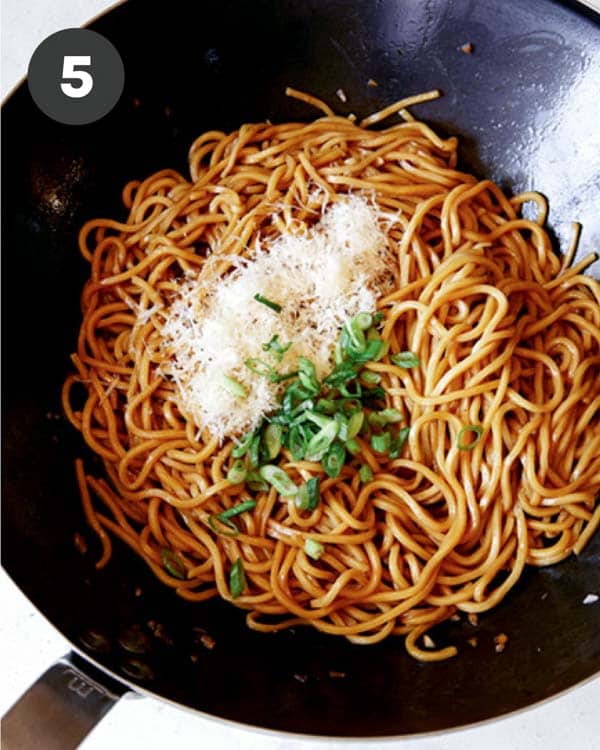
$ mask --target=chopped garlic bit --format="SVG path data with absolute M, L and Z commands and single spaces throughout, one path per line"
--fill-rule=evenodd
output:
M 599 601 L 599 596 L 595 594 L 591 593 L 587 594 L 583 600 L 583 604 L 587 605 L 589 604 L 593 604 Z
M 427 634 L 423 634 L 423 642 L 426 648 L 432 649 L 436 648 L 435 643 L 431 637 Z
M 507 635 L 503 633 L 501 633 L 494 637 L 495 651 L 499 653 L 503 652 L 509 639 Z
M 347 99 L 347 97 L 343 89 L 339 88 L 336 92 L 336 94 L 340 100 L 344 103 L 346 103 Z
M 165 319 L 162 329 L 164 344 L 162 371 L 174 381 L 178 389 L 180 406 L 202 430 L 206 428 L 219 439 L 254 429 L 265 414 L 276 408 L 279 394 L 285 387 L 251 371 L 244 362 L 251 357 L 263 360 L 283 373 L 293 371 L 300 355 L 314 361 L 319 378 L 324 376 L 331 366 L 332 351 L 343 323 L 361 311 L 374 312 L 378 298 L 388 287 L 390 256 L 385 228 L 386 216 L 364 198 L 350 194 L 326 210 L 319 222 L 301 234 L 286 233 L 269 242 L 258 237 L 253 256 L 248 260 L 238 259 L 236 267 L 224 279 L 194 271 L 183 281 L 169 309 L 164 310 Z M 292 344 L 280 363 L 273 362 L 261 347 L 276 335 L 281 345 Z M 244 399 L 224 387 L 224 375 L 235 380 L 246 390 Z M 282 307 L 279 313 L 254 299 L 257 293 Z
M 367 84 L 368 86 L 373 88 L 378 86 L 378 82 L 372 78 L 370 78 L 367 82 Z

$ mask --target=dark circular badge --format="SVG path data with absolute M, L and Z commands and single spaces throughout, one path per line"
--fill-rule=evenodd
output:
M 73 28 L 56 32 L 44 40 L 36 49 L 29 64 L 28 75 L 28 86 L 34 102 L 47 116 L 58 122 L 71 125 L 87 124 L 97 121 L 109 112 L 118 102 L 124 87 L 124 67 L 118 51 L 105 37 L 88 29 Z

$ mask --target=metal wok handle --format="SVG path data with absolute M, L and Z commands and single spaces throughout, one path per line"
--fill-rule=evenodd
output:
M 70 653 L 50 667 L 21 697 L 7 712 L 1 721 L 1 745 L 3 750 L 71 750 L 77 747 L 94 727 L 129 688 L 123 685 L 104 674 L 75 654 Z

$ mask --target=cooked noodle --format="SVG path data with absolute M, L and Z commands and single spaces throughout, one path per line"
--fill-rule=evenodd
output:
M 234 560 L 242 559 L 248 587 L 233 603 L 247 610 L 247 625 L 266 633 L 302 623 L 365 645 L 401 633 L 412 656 L 430 662 L 455 655 L 455 646 L 429 650 L 420 639 L 431 627 L 458 612 L 481 613 L 502 602 L 527 565 L 551 565 L 582 549 L 600 523 L 600 284 L 583 273 L 595 256 L 569 267 L 554 253 L 544 228 L 546 202 L 533 192 L 510 199 L 494 184 L 457 170 L 457 138 L 444 139 L 406 113 L 405 121 L 375 132 L 336 115 L 317 101 L 325 115 L 312 123 L 246 124 L 231 135 L 212 130 L 200 136 L 190 148 L 190 180 L 169 169 L 124 187 L 127 220 L 92 219 L 80 232 L 80 249 L 92 269 L 82 295 L 83 319 L 72 373 L 65 382 L 63 400 L 66 415 L 105 465 L 105 477 L 86 476 L 79 461 L 76 469 L 86 516 L 104 545 L 98 568 L 111 558 L 110 533 L 128 544 L 166 585 L 191 602 L 218 596 L 233 602 L 227 580 Z M 365 196 L 395 220 L 387 234 L 395 258 L 394 291 L 378 300 L 391 353 L 409 350 L 419 356 L 420 368 L 401 369 L 386 358 L 367 367 L 381 375 L 389 406 L 400 410 L 411 434 L 399 459 L 380 456 L 359 436 L 363 462 L 371 467 L 374 479 L 361 485 L 356 461 L 347 463 L 338 478 L 327 478 L 319 463 L 295 462 L 287 452 L 279 463 L 296 482 L 321 475 L 321 504 L 312 512 L 303 512 L 273 489 L 252 494 L 243 484 L 230 485 L 225 477 L 234 440 L 218 441 L 182 413 L 177 387 L 161 370 L 164 315 L 184 275 L 229 272 L 233 255 L 248 256 L 257 240 L 315 224 L 324 206 L 350 191 Z M 206 525 L 207 517 L 253 497 L 257 507 L 236 517 L 240 536 L 223 537 Z M 482 425 L 482 437 L 470 451 L 459 449 L 459 434 L 465 425 Z M 160 553 L 170 549 L 185 566 L 185 581 L 168 572 Z M 401 111 L 415 100 L 405 100 L 361 121 L 364 127 Z M 317 562 L 302 549 L 307 535 L 326 546 Z M 519 216 L 524 201 L 537 202 L 537 222 Z M 315 104 L 312 98 L 290 90 L 290 94 Z M 206 261 L 222 254 L 220 266 Z

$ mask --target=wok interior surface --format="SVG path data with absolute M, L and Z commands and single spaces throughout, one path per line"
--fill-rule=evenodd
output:
M 585 595 L 600 588 L 600 540 L 598 534 L 583 554 L 548 569 L 529 569 L 501 606 L 482 617 L 477 628 L 466 622 L 448 623 L 433 632 L 436 643 L 459 645 L 459 657 L 437 664 L 417 663 L 406 654 L 401 637 L 365 648 L 302 628 L 267 636 L 247 630 L 242 612 L 222 602 L 188 604 L 158 583 L 142 562 L 117 542 L 108 567 L 95 571 L 99 545 L 82 518 L 72 460 L 82 454 L 90 471 L 101 468 L 60 414 L 59 394 L 80 325 L 79 294 L 87 269 L 77 250 L 77 229 L 92 216 L 124 217 L 119 193 L 126 182 L 167 166 L 186 172 L 186 152 L 195 136 L 207 129 L 231 130 L 248 121 L 310 119 L 318 113 L 283 96 L 287 84 L 324 98 L 340 113 L 362 116 L 402 96 L 440 87 L 445 97 L 413 111 L 441 132 L 461 135 L 462 167 L 491 177 L 513 192 L 534 187 L 550 197 L 550 224 L 558 239 L 566 238 L 570 220 L 583 222 L 582 252 L 600 248 L 600 99 L 600 30 L 596 16 L 565 5 L 542 0 L 477 2 L 337 0 L 198 3 L 172 0 L 165 7 L 130 1 L 91 24 L 119 48 L 126 70 L 125 91 L 117 108 L 97 124 L 74 127 L 56 125 L 35 109 L 25 85 L 20 87 L 3 108 L 4 205 L 3 282 L 4 443 L 3 564 L 24 592 L 69 640 L 107 669 L 158 695 L 227 719 L 284 731 L 339 736 L 386 736 L 439 730 L 497 716 L 547 698 L 600 670 L 600 605 L 582 605 Z M 493 637 L 502 632 L 510 637 L 505 652 L 495 654 Z M 76 532 L 85 538 L 89 551 L 83 556 L 73 543 Z M 467 41 L 475 46 L 471 55 L 458 50 Z M 207 649 L 204 631 L 215 639 L 215 648 Z M 345 90 L 347 104 L 336 99 L 338 88 Z M 475 634 L 479 645 L 466 645 Z

